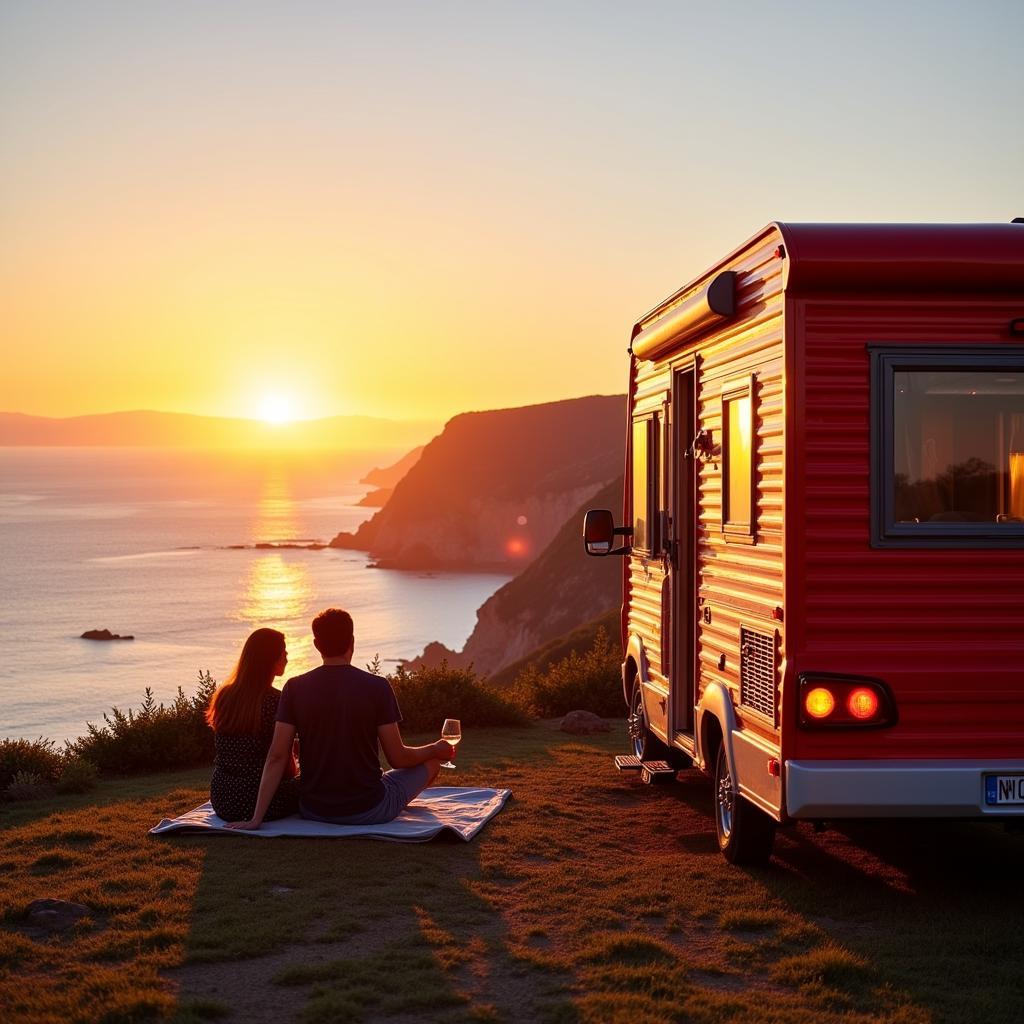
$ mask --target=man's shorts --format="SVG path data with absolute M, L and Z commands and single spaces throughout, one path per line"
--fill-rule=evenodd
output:
M 405 808 L 427 785 L 428 771 L 426 765 L 422 764 L 409 769 L 394 769 L 384 773 L 381 778 L 385 788 L 385 794 L 379 804 L 367 811 L 354 815 L 339 817 L 326 817 L 313 814 L 300 807 L 300 812 L 303 818 L 337 824 L 366 825 L 387 823 L 398 816 Z

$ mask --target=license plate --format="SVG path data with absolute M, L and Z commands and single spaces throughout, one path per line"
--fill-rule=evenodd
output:
M 1024 805 L 1024 775 L 988 775 L 985 780 L 985 801 L 987 805 Z

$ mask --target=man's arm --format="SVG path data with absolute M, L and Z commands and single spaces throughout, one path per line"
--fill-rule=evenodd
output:
M 263 770 L 255 809 L 252 819 L 248 821 L 228 823 L 227 828 L 242 830 L 257 830 L 261 826 L 263 819 L 280 783 L 282 776 L 291 756 L 292 745 L 296 730 L 295 725 L 277 721 Z
M 431 760 L 448 760 L 454 755 L 455 747 L 443 740 L 439 740 L 434 743 L 423 746 L 413 747 L 407 746 L 402 739 L 398 724 L 393 722 L 378 727 L 378 735 L 384 754 L 392 768 L 400 769 L 411 768 Z

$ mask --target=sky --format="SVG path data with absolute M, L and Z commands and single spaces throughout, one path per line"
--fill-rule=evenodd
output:
M 126 2 L 2 0 L 0 21 L 0 410 L 55 416 L 135 409 L 278 418 L 357 414 L 437 421 L 462 412 L 625 390 L 628 332 L 638 316 L 771 221 L 1006 221 L 1024 214 L 1024 5 L 1017 0 L 904 2 L 536 3 Z

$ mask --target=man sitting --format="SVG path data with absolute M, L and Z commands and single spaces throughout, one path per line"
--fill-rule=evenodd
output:
M 304 818 L 342 824 L 378 824 L 392 820 L 435 779 L 442 761 L 451 758 L 455 748 L 443 740 L 425 746 L 409 747 L 403 742 L 398 725 L 402 721 L 398 702 L 388 680 L 353 667 L 354 632 L 352 618 L 345 610 L 330 608 L 318 614 L 312 622 L 313 641 L 323 660 L 323 665 L 286 682 L 279 702 L 274 733 L 264 766 L 253 819 L 229 824 L 229 829 L 258 830 L 291 754 L 296 732 L 300 742 L 299 810 Z M 378 741 L 393 770 L 380 771 Z

